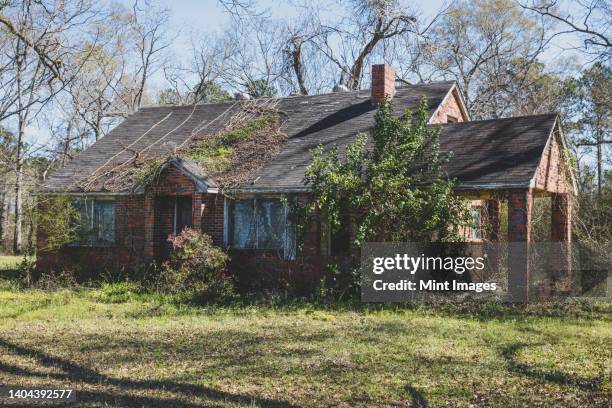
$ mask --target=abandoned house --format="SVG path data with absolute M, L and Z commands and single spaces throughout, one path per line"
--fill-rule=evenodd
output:
M 168 235 L 179 233 L 185 227 L 198 228 L 211 236 L 215 243 L 228 249 L 231 255 L 231 270 L 240 282 L 260 283 L 291 282 L 304 288 L 312 288 L 320 279 L 330 261 L 346 254 L 349 237 L 345 230 L 331 237 L 323 222 L 309 228 L 303 245 L 297 245 L 283 197 L 308 195 L 308 186 L 304 184 L 304 172 L 310 160 L 310 150 L 318 146 L 347 146 L 357 134 L 371 129 L 377 102 L 384 97 L 391 98 L 398 114 L 417 107 L 422 97 L 426 97 L 430 113 L 430 123 L 441 126 L 440 147 L 443 152 L 454 152 L 446 170 L 456 181 L 456 191 L 471 201 L 474 227 L 465 233 L 468 240 L 505 240 L 527 245 L 531 239 L 531 215 L 534 196 L 547 196 L 552 198 L 551 240 L 569 246 L 571 238 L 571 195 L 575 188 L 565 157 L 565 140 L 556 114 L 478 121 L 472 121 L 455 82 L 443 82 L 395 87 L 395 71 L 389 65 L 373 65 L 371 90 L 347 91 L 327 94 L 180 106 L 143 107 L 45 181 L 41 194 L 66 194 L 74 197 L 81 210 L 81 234 L 79 240 L 51 254 L 39 250 L 37 257 L 38 270 L 45 271 L 73 264 L 92 271 L 134 269 L 151 260 L 163 260 L 169 253 Z M 514 256 L 509 261 L 509 291 L 518 301 L 528 298 L 529 257 Z M 216 144 L 215 137 L 231 142 L 245 135 L 244 128 L 256 136 L 243 139 L 239 157 L 232 157 L 232 148 Z M 507 201 L 507 236 L 500 237 L 500 204 Z M 144 171 L 155 158 L 155 182 L 143 183 Z M 569 272 L 569 259 L 557 259 L 560 268 Z M 491 228 L 481 231 L 484 213 Z M 275 113 L 276 120 L 263 120 L 270 111 Z M 210 153 L 204 159 L 193 151 Z M 46 237 L 38 235 L 39 248 Z

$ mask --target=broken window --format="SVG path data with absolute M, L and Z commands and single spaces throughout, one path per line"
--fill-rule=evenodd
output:
M 73 244 L 85 246 L 105 246 L 112 245 L 115 241 L 115 204 L 113 201 L 101 200 L 93 200 L 79 199 L 74 202 L 80 212 L 80 220 L 78 232 L 78 240 Z
M 242 249 L 283 250 L 285 259 L 295 259 L 295 235 L 294 230 L 288 219 L 288 208 L 280 199 L 270 198 L 253 198 L 233 201 L 230 211 L 230 245 L 235 248 Z
M 470 238 L 474 240 L 482 240 L 482 208 L 479 206 L 471 206 L 471 214 L 472 222 L 470 232 Z

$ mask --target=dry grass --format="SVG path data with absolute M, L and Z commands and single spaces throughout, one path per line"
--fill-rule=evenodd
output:
M 515 309 L 504 314 L 459 312 L 455 315 L 426 308 L 408 310 L 372 309 L 352 310 L 320 309 L 306 305 L 277 308 L 254 307 L 202 308 L 179 305 L 155 296 L 131 295 L 122 303 L 101 303 L 100 291 L 16 292 L 0 291 L 0 383 L 24 386 L 76 387 L 82 406 L 283 406 L 442 406 L 606 406 L 612 387 L 610 374 L 612 334 L 609 304 L 582 312 L 524 313 Z M 556 317 L 537 317 L 546 313 Z

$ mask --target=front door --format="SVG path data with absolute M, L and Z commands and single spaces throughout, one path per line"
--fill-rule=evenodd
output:
M 171 251 L 172 246 L 168 239 L 173 235 L 177 235 L 181 233 L 183 229 L 192 226 L 192 196 L 162 196 L 157 198 L 155 213 L 156 213 L 155 230 L 158 232 L 155 234 L 157 242 L 156 246 L 158 249 L 157 254 L 160 261 L 167 259 Z

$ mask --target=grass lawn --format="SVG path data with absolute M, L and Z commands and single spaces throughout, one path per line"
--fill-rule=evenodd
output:
M 23 260 L 23 256 L 4 256 L 0 255 L 0 271 L 5 270 L 16 269 Z
M 504 309 L 499 305 L 479 306 L 478 310 L 449 313 L 438 308 L 384 309 L 328 309 L 309 306 L 204 308 L 173 304 L 151 295 L 128 295 L 119 304 L 100 290 L 47 292 L 10 290 L 7 284 L 0 292 L 0 384 L 53 387 L 74 387 L 83 406 L 339 406 L 502 406 L 608 406 L 612 385 L 612 324 L 610 304 L 568 305 L 554 308 Z

